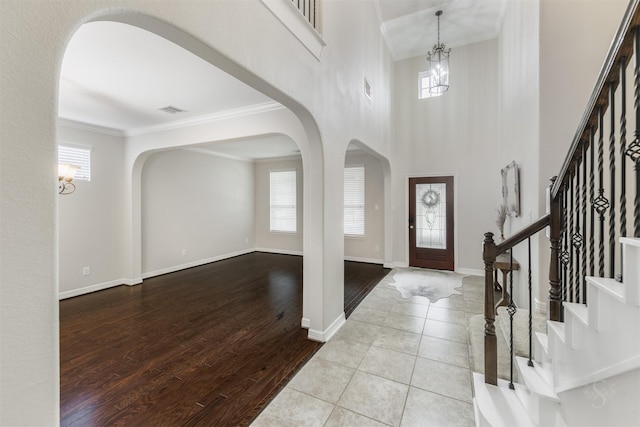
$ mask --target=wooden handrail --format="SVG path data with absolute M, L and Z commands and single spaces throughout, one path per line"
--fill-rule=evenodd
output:
M 496 256 L 504 253 L 529 237 L 532 236 L 550 224 L 550 214 L 547 214 L 542 217 L 499 244 L 496 245 Z

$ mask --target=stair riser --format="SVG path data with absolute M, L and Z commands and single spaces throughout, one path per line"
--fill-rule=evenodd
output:
M 635 340 L 612 337 L 611 334 L 601 335 L 599 339 L 585 339 L 582 346 L 577 349 L 568 347 L 560 348 L 554 355 L 553 369 L 554 375 L 554 386 L 559 390 L 578 385 L 587 381 L 599 372 L 609 367 L 618 365 L 640 354 L 640 344 Z
M 623 281 L 625 284 L 625 295 L 626 303 L 637 307 L 640 306 L 640 245 L 623 244 Z M 633 240 L 637 241 L 639 239 L 621 239 L 621 242 L 629 242 Z

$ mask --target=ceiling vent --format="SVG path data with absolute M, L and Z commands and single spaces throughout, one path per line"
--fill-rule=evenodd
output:
M 171 114 L 183 113 L 187 111 L 170 105 L 162 108 L 159 108 L 159 110 Z

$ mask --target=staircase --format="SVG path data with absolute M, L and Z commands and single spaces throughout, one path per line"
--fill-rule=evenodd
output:
M 597 277 L 587 277 L 588 304 L 564 302 L 564 322 L 548 321 L 546 334 L 538 332 L 535 336 L 533 366 L 529 366 L 527 358 L 515 357 L 519 382 L 514 385 L 515 390 L 510 389 L 507 381 L 499 379 L 497 387 L 486 383 L 484 375 L 474 372 L 474 407 L 477 426 L 509 427 L 520 426 L 562 427 L 605 426 L 640 426 L 640 238 L 619 238 L 622 248 L 623 282 Z

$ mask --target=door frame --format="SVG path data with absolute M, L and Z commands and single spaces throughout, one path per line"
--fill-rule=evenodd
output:
M 404 215 L 403 224 L 403 240 L 405 254 L 404 258 L 403 267 L 409 267 L 409 261 L 410 257 L 409 250 L 409 219 L 409 178 L 415 178 L 426 177 L 430 178 L 435 177 L 452 176 L 454 179 L 454 240 L 454 272 L 459 270 L 458 254 L 459 248 L 459 220 L 458 222 L 459 210 L 458 206 L 459 182 L 456 172 L 447 172 L 437 173 L 431 172 L 429 173 L 417 173 L 405 174 L 404 179 L 404 206 L 403 211 Z

